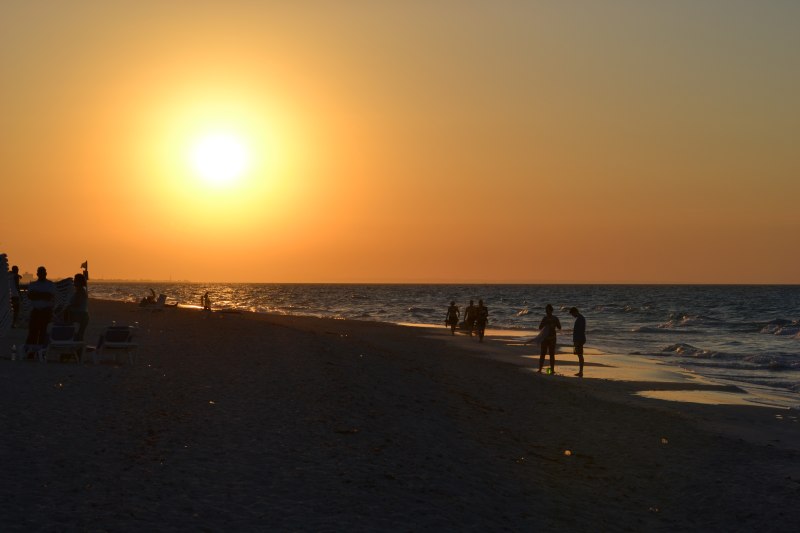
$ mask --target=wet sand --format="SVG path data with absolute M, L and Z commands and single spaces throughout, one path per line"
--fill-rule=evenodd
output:
M 741 393 L 712 384 L 653 379 L 649 372 L 634 370 L 626 380 L 593 379 L 605 371 L 620 377 L 620 363 L 589 354 L 585 379 L 534 374 L 534 349 L 489 338 L 482 344 L 447 331 L 350 321 L 175 309 L 151 313 L 126 303 L 91 301 L 90 345 L 104 324 L 138 322 L 138 364 L 74 364 L 0 360 L 2 488 L 0 510 L 5 530 L 427 530 L 435 529 L 577 531 L 727 530 L 794 531 L 800 518 L 800 425 L 797 411 L 745 405 L 708 405 L 644 398 L 635 393 L 645 390 Z M 14 329 L 11 338 L 0 339 L 0 355 L 25 332 Z M 560 363 L 556 370 L 572 375 L 577 367 Z

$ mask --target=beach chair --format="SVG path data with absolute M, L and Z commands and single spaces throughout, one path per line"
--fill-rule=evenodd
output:
M 124 351 L 128 358 L 129 364 L 134 364 L 136 359 L 136 352 L 138 345 L 133 340 L 134 327 L 130 326 L 120 326 L 114 325 L 106 328 L 101 335 L 96 349 L 93 354 L 93 361 L 96 365 L 108 350 L 114 354 L 114 360 L 116 363 L 116 354 L 120 351 Z
M 76 362 L 80 364 L 85 345 L 84 341 L 73 340 L 77 329 L 77 324 L 73 323 L 68 324 L 51 324 L 49 332 L 48 342 L 44 350 L 39 351 L 39 357 L 41 362 L 47 362 L 51 354 L 68 354 L 74 356 Z

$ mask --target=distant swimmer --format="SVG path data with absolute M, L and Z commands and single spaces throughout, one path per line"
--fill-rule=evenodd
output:
M 574 354 L 579 358 L 579 372 L 575 375 L 579 377 L 583 377 L 584 358 L 583 355 L 583 347 L 586 342 L 586 337 L 585 333 L 586 327 L 586 322 L 585 318 L 576 307 L 572 307 L 569 312 L 576 319 L 573 328 L 573 336 Z
M 445 325 L 451 327 L 451 334 L 454 335 L 459 320 L 460 314 L 459 307 L 455 303 L 455 301 L 451 301 L 451 303 L 448 308 L 445 321 Z
M 152 293 L 143 297 L 139 304 L 141 306 L 145 306 L 152 305 L 156 303 L 156 297 L 154 289 L 151 288 L 148 290 Z
M 489 313 L 488 308 L 484 304 L 482 299 L 480 299 L 477 307 L 476 318 L 476 325 L 479 342 L 483 341 L 486 326 L 488 321 L 488 317 Z
M 547 330 L 541 343 L 539 367 L 538 372 L 541 373 L 543 368 L 545 356 L 549 351 L 550 367 L 551 374 L 555 374 L 555 355 L 557 335 L 556 330 L 562 329 L 559 319 L 553 315 L 553 308 L 551 304 L 547 304 L 546 308 L 546 314 L 541 321 L 539 327 L 540 330 Z
M 475 322 L 477 318 L 477 308 L 474 304 L 474 300 L 470 300 L 469 306 L 465 310 L 464 319 L 465 317 L 465 327 L 468 331 L 470 336 L 472 337 L 475 326 Z

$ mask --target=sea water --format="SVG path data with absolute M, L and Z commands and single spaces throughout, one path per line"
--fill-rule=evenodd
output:
M 529 330 L 532 337 L 548 303 L 553 305 L 563 327 L 559 340 L 563 345 L 571 344 L 571 329 L 574 321 L 567 311 L 575 305 L 587 319 L 587 346 L 607 352 L 655 357 L 668 364 L 676 365 L 714 379 L 774 388 L 796 397 L 796 405 L 800 406 L 800 286 L 642 285 L 507 285 L 391 284 L 224 284 L 92 282 L 90 291 L 93 298 L 129 301 L 138 301 L 152 290 L 168 295 L 168 302 L 199 306 L 202 295 L 208 290 L 214 307 L 259 312 L 443 326 L 449 301 L 454 301 L 463 310 L 470 300 L 483 299 L 490 312 L 489 328 L 513 331 Z

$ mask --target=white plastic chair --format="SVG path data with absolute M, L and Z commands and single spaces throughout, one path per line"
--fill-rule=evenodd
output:
M 39 360 L 46 363 L 51 353 L 64 354 L 70 354 L 74 356 L 77 363 L 81 363 L 81 356 L 85 345 L 84 341 L 73 340 L 77 329 L 75 323 L 67 324 L 52 324 L 50 327 L 48 343 L 45 349 L 39 351 Z
M 116 351 L 124 351 L 128 357 L 128 361 L 131 365 L 135 364 L 136 358 L 136 351 L 139 345 L 133 342 L 133 335 L 135 328 L 131 326 L 115 326 L 108 326 L 101 335 L 97 348 L 94 352 L 93 357 L 94 364 L 97 364 L 100 360 L 109 350 L 114 352 L 114 359 L 116 363 Z

